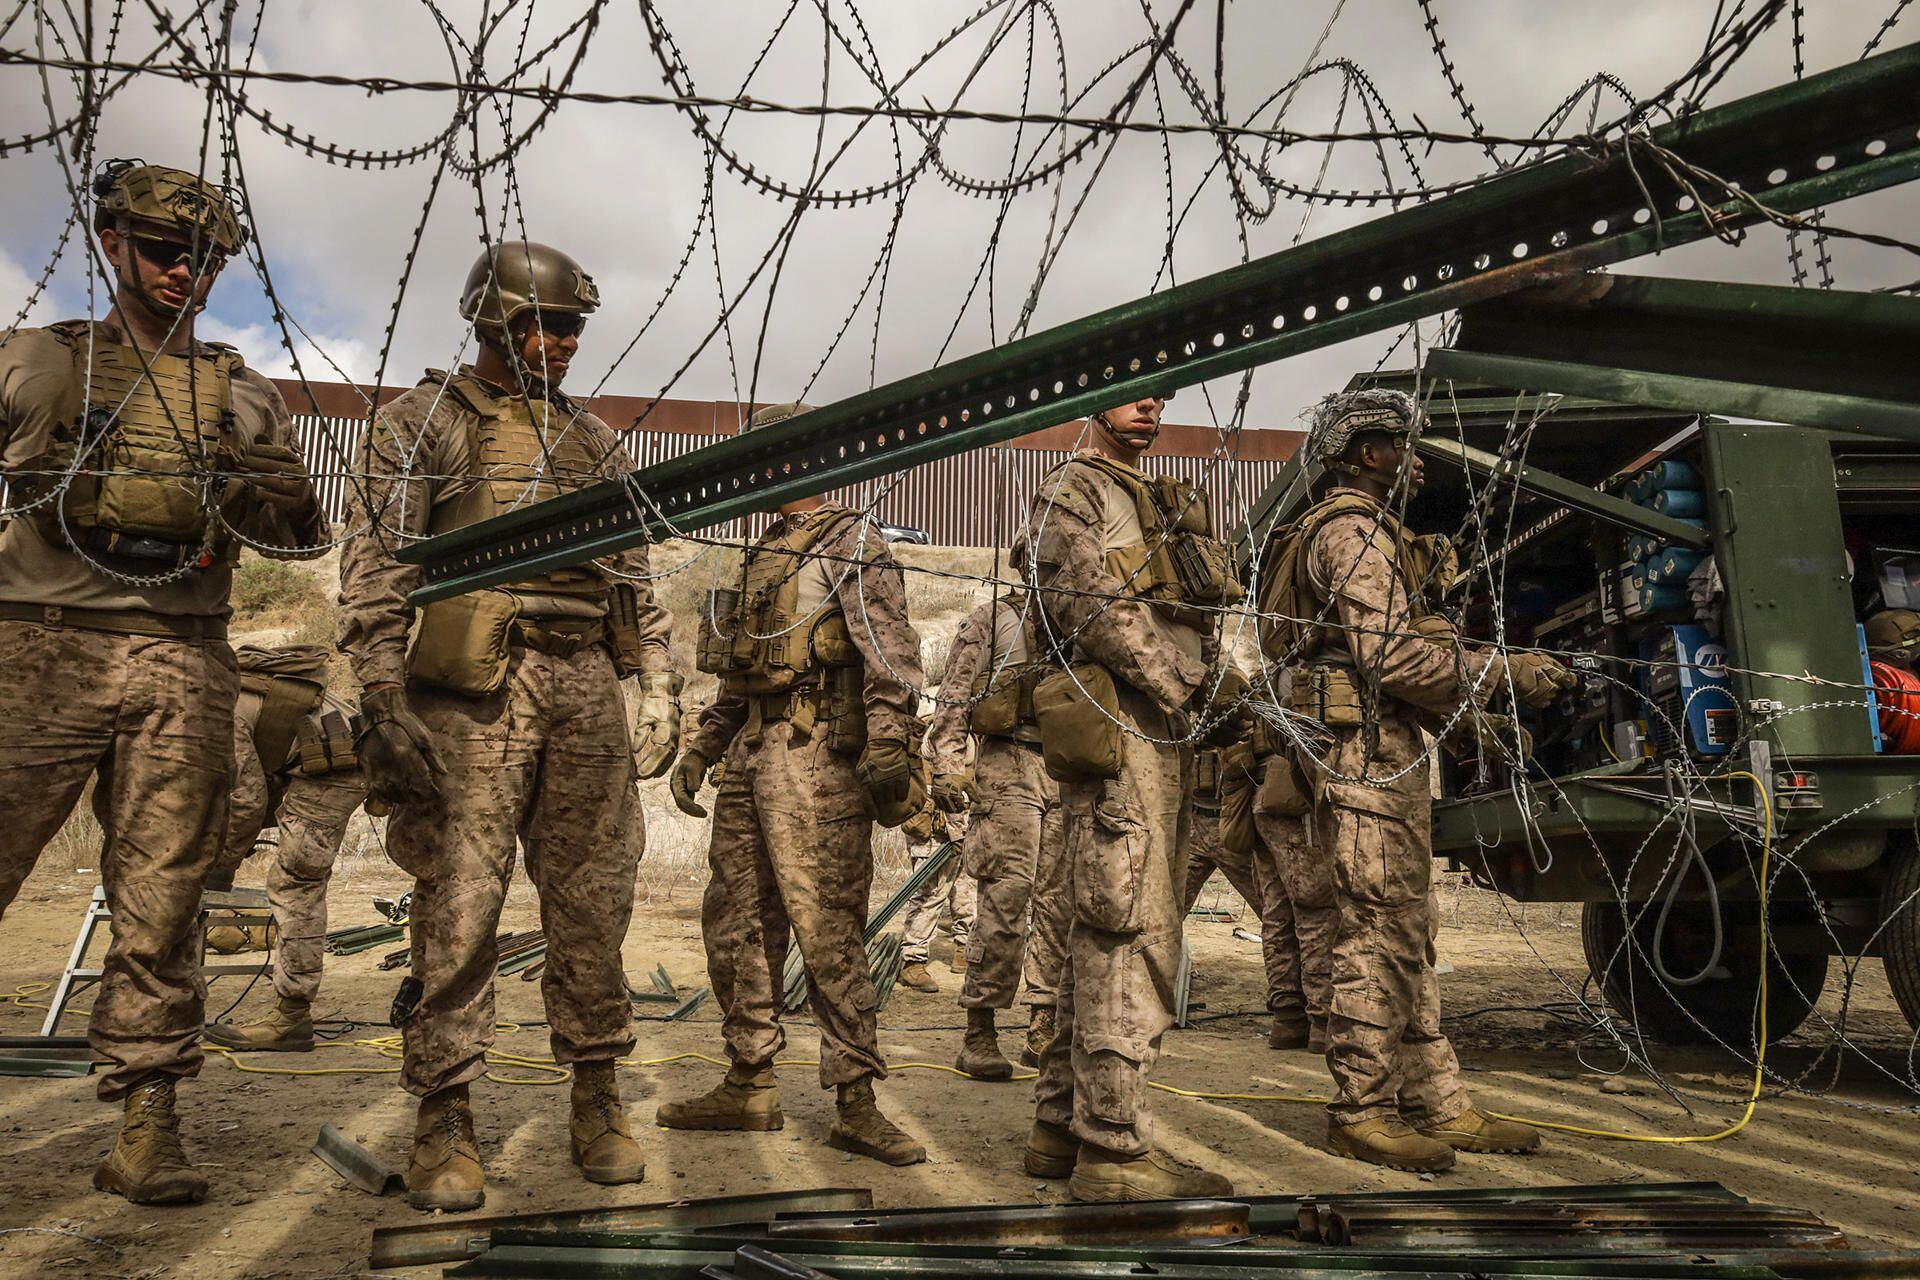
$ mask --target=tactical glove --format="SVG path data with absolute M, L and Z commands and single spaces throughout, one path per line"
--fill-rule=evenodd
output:
M 934 776 L 931 785 L 931 795 L 934 806 L 944 813 L 959 813 L 967 811 L 980 795 L 972 776 L 965 773 L 942 773 Z
M 876 739 L 868 742 L 856 765 L 856 772 L 874 806 L 876 821 L 885 828 L 899 827 L 927 805 L 927 790 L 917 766 L 917 755 L 904 740 Z
M 1205 694 L 1207 701 L 1200 713 L 1203 745 L 1216 747 L 1228 745 L 1245 737 L 1252 729 L 1252 711 L 1248 701 L 1249 688 L 1247 680 L 1237 667 L 1229 665 L 1223 669 L 1217 681 L 1211 671 L 1195 694 L 1196 699 Z
M 1551 657 L 1540 653 L 1525 652 L 1508 654 L 1506 663 L 1516 699 L 1524 705 L 1537 709 L 1548 706 L 1563 693 L 1575 687 L 1578 681 L 1573 672 Z
M 439 798 L 438 778 L 445 773 L 430 732 L 407 704 L 404 689 L 398 685 L 364 691 L 361 702 L 362 731 L 356 740 L 356 752 L 370 796 L 378 803 L 389 805 L 424 804 Z
M 245 474 L 245 480 L 262 502 L 283 510 L 318 509 L 318 503 L 304 459 L 295 448 L 256 438 L 239 458 L 238 469 Z
M 637 776 L 644 779 L 658 778 L 672 765 L 681 727 L 681 708 L 677 698 L 683 686 L 683 677 L 675 672 L 642 673 L 637 679 L 639 697 L 634 707 L 631 729 L 631 742 Z
M 690 750 L 683 753 L 673 771 L 670 787 L 672 797 L 676 805 L 683 813 L 696 818 L 705 818 L 708 812 L 695 798 L 705 779 L 709 763 L 699 752 Z
M 1450 729 L 1440 740 L 1440 745 L 1453 755 L 1505 759 L 1514 764 L 1522 763 L 1531 756 L 1532 740 L 1530 733 L 1511 716 L 1469 708 L 1454 720 Z

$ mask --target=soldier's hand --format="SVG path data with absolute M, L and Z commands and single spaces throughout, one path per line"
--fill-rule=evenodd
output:
M 445 773 L 430 732 L 407 704 L 404 690 L 397 685 L 369 690 L 361 698 L 362 730 L 356 742 L 356 751 L 370 797 L 385 805 L 426 804 L 439 796 L 439 778 Z
M 915 754 L 905 741 L 894 739 L 871 739 L 857 762 L 856 772 L 875 807 L 876 819 L 882 827 L 899 827 L 927 805 L 927 789 L 920 775 Z
M 959 813 L 967 811 L 979 796 L 978 788 L 972 777 L 965 773 L 942 773 L 934 776 L 931 785 L 931 796 L 934 806 L 944 813 Z
M 285 510 L 294 510 L 317 506 L 317 499 L 305 461 L 295 448 L 256 438 L 239 458 L 239 469 L 244 472 L 246 482 L 264 503 Z
M 673 771 L 670 786 L 671 795 L 676 805 L 683 813 L 696 818 L 706 818 L 709 812 L 696 799 L 697 793 L 704 782 L 708 768 L 708 762 L 700 752 L 690 750 L 683 753 Z
M 1550 656 L 1540 653 L 1524 652 L 1507 655 L 1507 668 L 1517 700 L 1527 706 L 1537 709 L 1547 707 L 1562 694 L 1576 686 L 1577 678 L 1572 671 Z
M 1247 680 L 1237 667 L 1229 665 L 1216 678 L 1211 672 L 1195 696 L 1206 696 L 1206 704 L 1200 712 L 1203 744 L 1217 747 L 1233 743 L 1248 735 L 1252 727 L 1252 712 L 1249 702 L 1249 688 Z
M 632 749 L 637 776 L 644 779 L 658 778 L 672 765 L 680 734 L 682 714 L 678 698 L 684 679 L 675 672 L 651 672 L 637 676 L 639 697 L 635 705 L 631 729 Z

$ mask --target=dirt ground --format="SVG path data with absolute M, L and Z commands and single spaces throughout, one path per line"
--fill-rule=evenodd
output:
M 376 1047 L 399 974 L 377 970 L 383 948 L 329 962 L 320 1013 L 361 1024 L 318 1053 L 233 1060 L 215 1055 L 182 1093 L 185 1141 L 214 1184 L 203 1206 L 145 1210 L 89 1189 L 90 1170 L 111 1143 L 117 1111 L 95 1101 L 92 1080 L 0 1078 L 0 1276 L 333 1278 L 363 1272 L 372 1228 L 418 1220 L 398 1197 L 378 1200 L 351 1189 L 308 1152 L 323 1122 L 332 1121 L 389 1162 L 404 1168 L 412 1111 Z M 896 1073 L 880 1087 L 884 1107 L 928 1147 L 928 1163 L 897 1171 L 825 1147 L 832 1106 L 809 1065 L 784 1071 L 787 1129 L 770 1135 L 678 1134 L 647 1124 L 658 1101 L 703 1090 L 720 1069 L 692 1059 L 626 1066 L 621 1075 L 649 1160 L 644 1186 L 600 1189 L 582 1181 L 566 1159 L 566 1091 L 540 1073 L 504 1064 L 474 1092 L 493 1213 L 827 1186 L 870 1186 L 879 1204 L 1053 1201 L 1063 1188 L 1024 1177 L 1017 1162 L 1030 1111 L 1026 1085 L 978 1083 L 917 1064 L 949 1064 L 958 1048 L 957 980 L 935 965 L 947 991 L 933 996 L 898 989 L 882 1014 L 882 1045 Z M 1555 1134 L 1535 1157 L 1465 1157 L 1445 1186 L 1716 1178 L 1747 1197 L 1809 1208 L 1844 1227 L 1859 1244 L 1920 1245 L 1920 1135 L 1903 1088 L 1912 1038 L 1894 1008 L 1875 960 L 1859 969 L 1848 1033 L 1867 1051 L 1848 1060 L 1836 1084 L 1805 1030 L 1773 1055 L 1788 1074 L 1810 1073 L 1823 1095 L 1768 1096 L 1745 1133 L 1707 1145 L 1648 1145 Z M 1570 999 L 1583 972 L 1571 908 L 1518 909 L 1482 892 L 1449 887 L 1441 892 L 1447 1026 L 1482 1103 L 1564 1123 L 1672 1136 L 1714 1133 L 1738 1116 L 1747 1076 L 1703 1051 L 1652 1047 L 1665 1080 L 1694 1099 L 1690 1116 L 1642 1075 L 1611 1076 L 1620 1055 L 1556 1017 L 1537 1006 Z M 1257 944 L 1234 935 L 1242 920 L 1194 919 L 1196 1027 L 1171 1033 L 1155 1079 L 1184 1090 L 1224 1094 L 1320 1094 L 1327 1081 L 1320 1059 L 1266 1048 Z M 1211 1164 L 1249 1193 L 1418 1187 L 1418 1178 L 1337 1159 L 1323 1150 L 1324 1118 L 1310 1103 L 1155 1096 L 1160 1136 L 1176 1154 Z M 0 989 L 57 979 L 95 875 L 47 865 L 28 884 L 6 919 L 7 980 Z M 685 989 L 704 982 L 694 881 L 652 886 L 626 941 L 626 966 L 637 985 L 659 964 Z M 712 1008 L 681 1024 L 641 1022 L 637 1059 L 720 1052 Z M 370 897 L 406 887 L 392 869 L 358 858 L 334 891 L 334 926 L 374 921 Z M 529 1026 L 500 1035 L 500 1050 L 544 1057 L 538 982 L 500 980 L 500 1017 Z M 0 1004 L 0 1033 L 37 1032 L 42 1013 L 15 1001 Z M 532 894 L 521 879 L 512 893 L 505 927 L 535 926 Z M 210 994 L 210 1017 L 240 1000 L 245 979 L 224 978 Z M 817 1036 L 795 1024 L 786 1058 L 812 1060 Z M 1201 905 L 1240 906 L 1217 878 Z M 239 1002 L 244 1016 L 271 999 L 263 981 Z

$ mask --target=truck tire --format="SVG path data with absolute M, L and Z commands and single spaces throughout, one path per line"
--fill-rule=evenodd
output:
M 1751 1051 L 1755 1039 L 1753 1021 L 1758 992 L 1759 948 L 1757 904 L 1724 904 L 1727 915 L 1719 974 L 1691 986 L 1671 986 L 1658 979 L 1650 959 L 1659 904 L 1629 904 L 1625 918 L 1618 902 L 1586 903 L 1582 916 L 1582 942 L 1591 975 L 1619 1016 L 1639 1026 L 1644 1033 L 1670 1044 L 1722 1043 L 1734 1050 Z M 1807 1019 L 1823 987 L 1830 958 L 1824 953 L 1774 953 L 1769 957 L 1767 1039 L 1770 1044 L 1792 1033 Z M 1705 949 L 1712 930 L 1705 903 L 1678 902 L 1667 920 L 1668 942 L 1663 955 L 1671 973 L 1696 972 L 1710 954 Z M 1633 918 L 1637 945 L 1627 944 L 1627 918 Z
M 1886 976 L 1899 1008 L 1911 1026 L 1920 1030 L 1920 846 L 1911 834 L 1895 838 L 1886 853 L 1886 875 L 1882 889 L 1880 918 L 1884 923 L 1880 949 Z

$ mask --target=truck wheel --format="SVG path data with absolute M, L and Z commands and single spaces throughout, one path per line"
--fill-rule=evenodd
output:
M 1628 904 L 1625 917 L 1618 902 L 1586 903 L 1582 916 L 1582 944 L 1591 974 L 1617 1013 L 1657 1039 L 1674 1044 L 1712 1043 L 1714 1037 L 1736 1051 L 1752 1049 L 1760 967 L 1757 903 L 1722 903 L 1726 915 L 1722 953 L 1714 975 L 1689 987 L 1662 983 L 1651 962 L 1659 904 Z M 1775 953 L 1768 960 L 1767 1041 L 1771 1044 L 1794 1032 L 1810 1014 L 1824 984 L 1829 958 L 1825 953 Z M 1696 973 L 1711 956 L 1712 924 L 1706 903 L 1678 902 L 1668 916 L 1662 956 L 1668 971 L 1681 977 Z M 1634 920 L 1635 943 L 1627 943 L 1627 919 Z M 1920 921 L 1915 921 L 1913 937 L 1920 942 Z M 1915 994 L 1920 996 L 1920 970 L 1916 970 Z
M 1910 1025 L 1920 1030 L 1920 846 L 1911 834 L 1896 838 L 1886 851 L 1886 877 L 1882 889 L 1880 917 L 1885 923 L 1880 943 L 1886 977 L 1899 1007 Z

